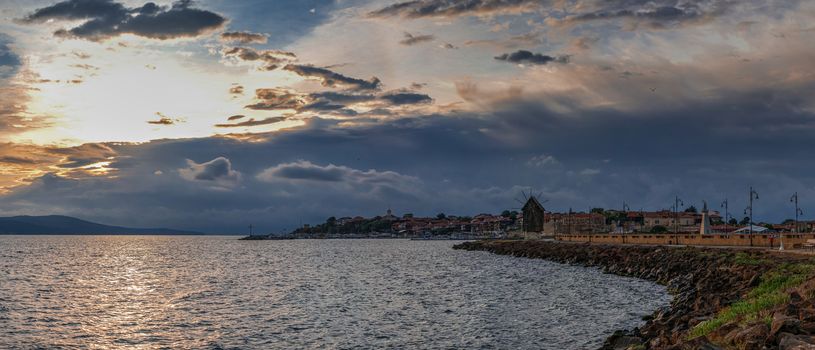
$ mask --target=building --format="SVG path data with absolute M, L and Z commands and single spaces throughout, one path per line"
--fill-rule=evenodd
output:
M 381 217 L 382 220 L 389 221 L 395 221 L 399 220 L 399 217 L 395 216 L 390 208 L 388 209 L 387 210 L 386 215 Z
M 642 231 L 648 232 L 659 226 L 663 227 L 669 231 L 673 231 L 677 228 L 679 232 L 697 232 L 702 222 L 703 218 L 701 214 L 692 212 L 680 212 L 676 213 L 668 210 L 663 210 L 654 212 L 644 212 L 641 214 L 643 224 Z M 709 219 L 715 221 L 720 218 L 717 212 L 708 212 Z
M 545 210 L 538 200 L 533 196 L 531 196 L 522 208 L 523 218 L 522 230 L 525 232 L 543 232 L 544 222 Z
M 485 214 L 477 214 L 469 223 L 470 231 L 474 233 L 499 232 L 505 230 L 513 221 L 509 218 L 497 215 Z M 539 231 L 527 231 L 530 232 L 541 232 Z
M 590 233 L 604 233 L 609 232 L 609 227 L 606 223 L 606 217 L 598 213 L 571 212 L 569 213 L 552 213 L 547 220 L 547 226 L 551 226 L 555 234 L 567 234 Z

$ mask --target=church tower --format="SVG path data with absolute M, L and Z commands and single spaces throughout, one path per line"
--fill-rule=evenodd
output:
M 711 234 L 710 223 L 709 212 L 706 201 L 703 201 L 704 205 L 703 209 L 701 213 L 702 216 L 701 221 L 699 233 L 703 235 L 707 234 Z

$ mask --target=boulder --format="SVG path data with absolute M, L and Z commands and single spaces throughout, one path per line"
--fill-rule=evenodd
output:
M 800 332 L 803 334 L 811 335 L 815 335 L 815 322 L 801 322 L 800 327 Z
M 740 331 L 736 332 L 731 341 L 738 349 L 745 350 L 757 350 L 763 348 L 770 330 L 764 323 L 758 323 L 751 326 L 746 327 Z
M 806 322 L 815 322 L 815 308 L 804 308 L 800 309 L 798 313 L 798 317 L 801 321 Z
M 778 338 L 779 338 L 779 350 L 815 350 L 815 342 L 813 342 L 813 338 L 808 336 L 795 335 L 787 333 L 781 333 Z
M 796 334 L 801 333 L 801 321 L 796 318 L 785 315 L 784 313 L 779 311 L 779 312 L 774 313 L 770 330 L 769 338 L 768 340 L 773 344 L 781 339 L 777 336 L 782 333 L 787 333 Z

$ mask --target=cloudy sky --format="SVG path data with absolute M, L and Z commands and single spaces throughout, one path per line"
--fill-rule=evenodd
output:
M 590 207 L 661 209 L 671 207 L 675 195 L 700 208 L 704 199 L 715 209 L 728 197 L 731 215 L 742 217 L 751 184 L 761 196 L 755 206 L 756 220 L 782 220 L 794 214 L 789 198 L 797 190 L 807 218 L 815 214 L 815 1 L 795 0 L 429 0 L 407 1 L 329 0 L 263 1 L 0 0 L 0 215 L 65 214 L 116 225 L 169 227 L 215 232 L 243 232 L 250 222 L 263 231 L 279 231 L 332 216 L 378 215 L 390 207 L 398 214 L 434 215 L 439 212 L 469 215 L 517 207 L 523 192 L 541 193 L 549 210 L 586 210 Z

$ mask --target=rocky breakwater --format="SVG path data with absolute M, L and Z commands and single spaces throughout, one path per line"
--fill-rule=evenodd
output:
M 683 247 L 608 245 L 581 243 L 567 243 L 547 241 L 478 241 L 459 244 L 454 249 L 487 251 L 497 254 L 543 259 L 563 263 L 602 268 L 605 272 L 649 280 L 666 286 L 673 296 L 672 306 L 655 312 L 644 320 L 644 325 L 637 329 L 616 332 L 607 339 L 602 349 L 815 349 L 815 260 L 805 256 L 775 253 L 766 251 Z

